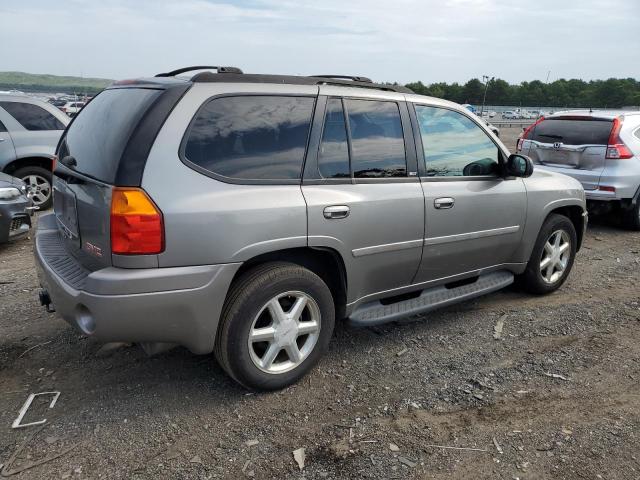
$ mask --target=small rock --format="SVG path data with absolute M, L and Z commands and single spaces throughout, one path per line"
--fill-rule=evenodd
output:
M 298 465 L 298 466 L 301 471 L 304 469 L 305 465 L 305 459 L 306 457 L 304 448 L 300 448 L 298 449 L 293 451 L 293 455 L 294 459 Z
M 254 446 L 260 443 L 259 442 L 259 441 L 255 439 L 250 439 L 245 442 L 245 445 L 248 447 Z
M 405 465 L 410 468 L 414 468 L 417 464 L 417 463 L 412 461 L 405 457 L 401 456 L 399 456 L 398 459 L 399 462 Z
M 394 443 L 389 443 L 389 448 L 392 452 L 396 452 L 400 451 L 400 448 Z
M 58 440 L 58 438 L 54 436 L 49 436 L 45 437 L 45 442 L 50 445 L 57 442 Z
M 405 348 L 396 353 L 397 356 L 399 357 L 405 354 L 405 352 L 406 354 L 408 350 L 409 349 Z
M 472 396 L 475 398 L 479 400 L 483 400 L 484 396 L 478 393 L 476 393 Z
M 202 462 L 201 458 L 197 455 L 196 455 L 190 459 L 190 462 L 193 463 L 202 464 Z

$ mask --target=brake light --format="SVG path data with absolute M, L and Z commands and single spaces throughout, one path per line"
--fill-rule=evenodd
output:
M 516 149 L 518 150 L 516 151 L 521 151 L 523 146 L 524 141 L 536 126 L 544 120 L 546 118 L 542 115 L 538 120 L 524 130 L 522 134 L 518 140 Z
M 58 157 L 59 156 L 55 155 L 52 158 L 52 166 L 51 170 L 52 172 L 55 171 L 57 165 Z
M 607 159 L 628 159 L 633 157 L 632 153 L 624 143 L 620 137 L 620 133 L 623 121 L 622 117 L 617 117 L 613 119 L 613 126 L 608 141 L 606 156 Z
M 111 249 L 113 254 L 156 254 L 162 252 L 164 248 L 164 234 L 162 214 L 154 203 L 142 189 L 113 187 L 112 193 L 110 223 L 111 229 Z

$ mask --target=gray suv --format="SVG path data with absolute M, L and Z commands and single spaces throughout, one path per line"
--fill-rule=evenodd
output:
M 518 141 L 517 150 L 529 156 L 540 169 L 566 174 L 579 180 L 584 187 L 589 208 L 593 213 L 618 215 L 626 227 L 640 231 L 640 111 L 616 111 L 580 110 L 562 112 L 542 118 L 525 130 Z
M 117 83 L 96 96 L 73 120 L 61 140 L 54 177 L 54 213 L 39 218 L 35 246 L 41 284 L 40 301 L 81 331 L 101 341 L 139 341 L 149 354 L 179 344 L 200 355 L 214 351 L 221 366 L 238 382 L 251 389 L 279 389 L 293 382 L 310 370 L 327 348 L 337 318 L 359 326 L 378 325 L 501 289 L 517 280 L 528 291 L 547 294 L 565 282 L 582 241 L 586 220 L 584 192 L 577 180 L 549 172 L 535 171 L 529 158 L 511 154 L 482 121 L 457 104 L 414 94 L 405 88 L 375 84 L 361 77 L 251 75 L 227 66 L 182 79 L 175 76 L 190 71 L 189 67 L 152 78 Z
M 33 204 L 41 209 L 49 208 L 52 202 L 51 193 L 51 177 L 52 161 L 57 144 L 69 120 L 67 116 L 49 103 L 33 98 L 21 95 L 0 95 L 0 171 L 19 178 L 29 185 L 32 195 Z

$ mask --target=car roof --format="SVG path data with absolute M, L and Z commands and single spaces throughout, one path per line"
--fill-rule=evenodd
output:
M 640 111 L 624 110 L 605 110 L 580 109 L 576 110 L 568 110 L 556 112 L 554 114 L 546 116 L 545 118 L 550 119 L 569 116 L 576 117 L 582 117 L 599 118 L 612 120 L 617 117 L 621 116 L 640 115 Z

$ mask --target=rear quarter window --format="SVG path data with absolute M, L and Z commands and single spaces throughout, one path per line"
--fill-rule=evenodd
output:
M 28 103 L 16 102 L 0 102 L 0 106 L 5 110 L 26 129 L 30 131 L 64 130 L 65 127 L 62 122 L 45 109 L 37 105 Z
M 314 97 L 274 96 L 245 96 L 223 97 L 212 99 L 199 110 L 187 133 L 183 155 L 187 161 L 208 173 L 236 180 L 295 180 L 300 178 L 315 101 Z
M 612 128 L 612 122 L 609 120 L 597 120 L 587 119 L 583 120 L 569 119 L 546 119 L 537 125 L 533 131 L 530 139 L 542 143 L 551 143 L 560 142 L 567 145 L 607 145 L 609 136 Z

